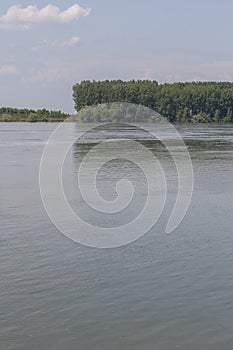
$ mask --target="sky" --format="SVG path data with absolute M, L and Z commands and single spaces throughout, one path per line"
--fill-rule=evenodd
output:
M 72 86 L 83 80 L 128 79 L 153 79 L 160 83 L 179 81 L 233 81 L 233 46 L 232 42 L 233 26 L 232 16 L 233 10 L 233 0 L 227 0 L 90 0 L 13 0 L 0 1 L 0 106 L 38 109 L 43 108 L 58 110 L 70 113 L 74 112 L 72 97 Z

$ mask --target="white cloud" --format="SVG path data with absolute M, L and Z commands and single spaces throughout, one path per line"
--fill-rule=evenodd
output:
M 32 82 L 42 82 L 47 83 L 51 82 L 58 81 L 61 79 L 62 79 L 63 75 L 61 71 L 55 68 L 51 68 L 47 67 L 46 68 L 42 68 L 36 72 L 35 73 L 35 74 L 31 76 L 28 80 Z
M 0 74 L 9 75 L 14 75 L 18 73 L 18 70 L 16 66 L 14 65 L 3 65 L 1 66 L 0 67 Z
M 89 8 L 84 8 L 77 4 L 75 4 L 63 11 L 58 7 L 49 3 L 48 5 L 40 9 L 38 9 L 36 5 L 30 5 L 24 8 L 19 5 L 14 5 L 8 8 L 7 12 L 0 17 L 0 28 L 5 29 L 19 29 L 26 30 L 30 28 L 32 24 L 45 23 L 61 23 L 59 24 L 69 23 L 75 20 L 79 19 L 80 16 L 89 16 L 91 9 Z
M 134 63 L 126 61 L 122 61 L 121 75 L 126 77 L 128 79 L 138 78 L 149 79 L 154 79 L 160 82 L 191 81 L 233 81 L 233 60 L 228 60 L 208 61 L 200 56 L 188 55 L 183 55 L 158 55 L 144 59 L 144 61 Z M 105 71 L 108 69 L 107 62 L 105 66 Z
M 71 77 L 71 73 L 73 73 L 73 69 L 72 65 L 67 65 L 62 62 L 58 61 L 51 61 L 53 62 L 40 63 L 42 64 L 32 67 L 26 71 L 23 78 L 25 82 L 29 82 L 46 84 L 51 83 L 57 82 L 61 82 L 65 83 Z
M 196 80 L 206 80 L 227 81 L 233 81 L 233 61 L 231 60 L 223 60 L 221 61 L 215 61 L 206 63 L 199 66 L 196 71 L 196 76 L 193 78 Z
M 79 43 L 80 39 L 80 37 L 74 36 L 67 40 L 62 42 L 58 41 L 49 42 L 46 40 L 41 44 L 33 47 L 32 50 L 36 52 L 45 50 L 50 49 L 59 49 L 67 47 L 73 47 Z
M 71 47 L 76 45 L 80 40 L 80 38 L 76 36 L 74 37 L 73 37 L 66 41 L 60 43 L 60 47 Z

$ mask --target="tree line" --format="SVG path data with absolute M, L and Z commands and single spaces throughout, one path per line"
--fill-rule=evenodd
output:
M 1 108 L 0 109 L 0 122 L 60 122 L 64 120 L 69 117 L 69 114 L 64 113 L 60 111 L 50 111 L 46 109 L 32 110 L 34 109 L 22 109 L 7 107 L 3 107 Z
M 115 102 L 126 102 L 145 106 L 159 113 L 170 121 L 175 122 L 207 123 L 214 122 L 228 123 L 233 122 L 233 83 L 229 82 L 183 82 L 159 84 L 157 81 L 143 80 L 122 81 L 122 80 L 91 81 L 86 80 L 73 86 L 73 99 L 79 120 L 85 122 L 116 121 L 121 121 L 125 114 L 123 110 L 117 110 L 115 106 L 106 116 L 106 109 L 101 108 L 101 104 Z M 30 109 L 22 109 L 7 107 L 2 107 L 0 110 L 0 122 L 62 122 L 71 115 L 58 111 L 50 111 L 44 108 L 36 110 Z M 144 115 L 142 119 L 136 120 L 133 112 L 127 114 L 127 122 L 142 121 L 154 121 L 148 116 Z M 98 109 L 94 110 L 91 114 L 85 111 L 85 107 L 99 105 Z
M 73 96 L 75 107 L 77 112 L 88 106 L 114 102 L 126 102 L 143 105 L 159 113 L 172 122 L 187 122 L 198 123 L 221 122 L 233 122 L 233 83 L 229 82 L 183 82 L 159 84 L 157 81 L 141 80 L 123 81 L 119 80 L 107 81 L 83 81 L 73 86 Z M 84 113 L 80 113 L 80 117 L 82 121 L 102 121 L 99 113 L 91 117 Z

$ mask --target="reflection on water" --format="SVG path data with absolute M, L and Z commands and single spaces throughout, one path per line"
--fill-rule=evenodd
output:
M 189 125 L 177 126 L 189 149 L 193 162 L 195 179 L 193 199 L 188 213 L 179 228 L 171 235 L 165 235 L 164 230 L 176 193 L 175 167 L 165 149 L 160 143 L 141 134 L 143 141 L 163 163 L 168 181 L 168 199 L 165 210 L 158 224 L 146 236 L 129 246 L 106 251 L 87 248 L 75 244 L 64 237 L 55 229 L 47 217 L 41 203 L 38 182 L 38 170 L 43 147 L 56 124 L 0 124 L 0 131 L 0 199 L 0 232 L 0 275 L 0 348 L 5 350 L 58 349 L 74 350 L 79 349 L 165 350 L 169 349 L 194 350 L 232 350 L 233 344 L 232 330 L 233 318 L 232 292 L 233 288 L 233 249 L 232 230 L 233 188 L 232 184 L 233 164 L 232 160 L 233 140 L 233 125 Z M 108 199 L 114 198 L 114 186 L 120 176 L 129 176 L 137 188 L 136 204 L 128 215 L 133 215 L 143 202 L 143 175 L 130 163 L 125 163 L 124 169 L 119 169 L 118 161 L 113 161 L 98 174 L 100 193 Z M 64 166 L 64 189 L 75 210 L 80 210 L 77 181 L 77 169 L 84 154 L 108 132 L 93 132 L 91 136 L 73 146 Z M 85 128 L 80 125 L 73 130 L 79 137 Z M 121 132 L 111 130 L 108 137 L 121 136 Z M 103 225 L 111 225 L 113 218 L 104 218 Z M 130 137 L 135 138 L 135 130 L 127 130 Z M 89 219 L 86 208 L 81 213 Z M 95 216 L 92 220 L 101 220 Z M 151 131 L 156 126 L 150 125 Z

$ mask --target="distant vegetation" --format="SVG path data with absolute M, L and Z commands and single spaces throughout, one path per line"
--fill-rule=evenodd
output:
M 138 81 L 127 81 L 116 80 L 112 81 L 84 81 L 73 86 L 73 97 L 75 104 L 75 108 L 78 112 L 85 107 L 110 102 L 126 102 L 143 105 L 156 111 L 167 118 L 170 122 L 187 122 L 198 123 L 221 122 L 233 122 L 233 83 L 227 82 L 197 82 L 185 83 L 159 84 L 155 81 L 144 80 Z M 80 119 L 83 121 L 94 121 L 92 122 L 106 121 L 105 114 L 101 117 L 99 113 L 94 114 L 90 117 L 89 113 L 80 113 Z M 143 121 L 151 121 L 149 120 L 140 120 Z M 126 121 L 134 121 L 129 119 Z
M 0 122 L 60 122 L 64 120 L 69 117 L 69 114 L 62 113 L 61 111 L 49 111 L 46 109 L 37 110 L 37 111 L 30 109 L 22 109 L 6 107 L 2 107 L 1 109 L 0 107 Z
M 139 114 L 135 120 L 134 112 L 125 114 L 123 110 L 118 111 L 115 107 L 108 113 L 100 106 L 90 114 L 85 107 L 106 103 L 117 102 L 126 102 L 145 106 L 159 113 L 170 121 L 175 122 L 207 123 L 214 122 L 228 123 L 233 122 L 233 83 L 227 82 L 197 82 L 185 83 L 159 84 L 155 81 L 143 80 L 136 81 L 132 80 L 127 82 L 119 80 L 107 81 L 84 81 L 73 86 L 73 97 L 78 118 L 82 122 L 120 121 L 126 116 L 126 122 L 144 121 L 145 122 L 155 120 L 145 113 L 141 118 Z M 36 111 L 31 109 L 21 109 L 6 107 L 0 108 L 0 121 L 4 122 L 61 122 L 69 117 L 69 115 L 60 111 L 49 111 L 46 109 L 41 109 Z

